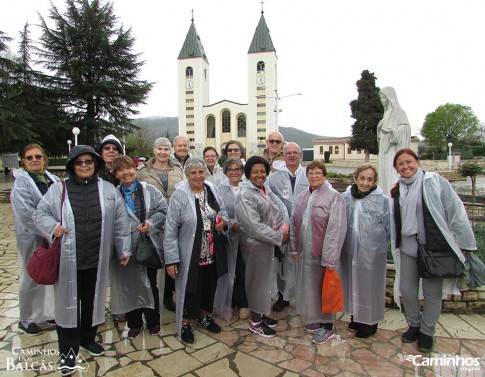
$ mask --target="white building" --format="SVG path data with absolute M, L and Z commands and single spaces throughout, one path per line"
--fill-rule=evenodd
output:
M 278 108 L 276 91 L 277 87 L 277 55 L 264 16 L 265 12 L 261 11 L 261 16 L 248 51 L 248 103 L 242 104 L 227 100 L 211 104 L 209 100 L 209 85 L 210 81 L 209 66 L 209 61 L 195 27 L 193 19 L 178 58 L 178 94 L 179 134 L 187 136 L 191 142 L 191 148 L 196 155 L 201 155 L 204 146 L 213 146 L 220 151 L 228 140 L 239 140 L 247 148 L 247 155 L 255 154 L 258 147 L 264 148 L 267 134 L 278 130 Z
M 330 159 L 334 161 L 341 160 L 358 160 L 365 161 L 365 152 L 362 150 L 352 150 L 349 144 L 351 137 L 330 137 L 318 138 L 313 141 L 314 159 L 319 159 L 324 160 L 324 154 L 326 151 L 330 152 Z M 418 151 L 418 146 L 419 140 L 416 136 L 412 136 L 411 139 L 410 147 L 417 155 Z M 371 161 L 377 160 L 377 155 L 371 154 L 369 157 Z

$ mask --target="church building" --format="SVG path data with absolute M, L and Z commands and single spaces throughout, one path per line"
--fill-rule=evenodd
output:
M 226 99 L 216 103 L 209 103 L 209 60 L 195 26 L 193 17 L 188 32 L 178 58 L 178 96 L 179 134 L 187 136 L 191 142 L 192 153 L 196 155 L 202 155 L 202 151 L 205 146 L 213 146 L 220 152 L 228 140 L 239 140 L 245 147 L 247 156 L 257 154 L 258 148 L 265 148 L 265 140 L 268 133 L 278 130 L 277 75 L 277 55 L 264 16 L 265 12 L 261 11 L 261 15 L 248 51 L 247 58 L 248 102 L 244 104 L 234 102 Z

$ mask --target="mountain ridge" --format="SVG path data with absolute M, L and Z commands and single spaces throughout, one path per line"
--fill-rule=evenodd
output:
M 173 117 L 154 116 L 150 117 L 137 118 L 133 122 L 135 125 L 140 126 L 145 125 L 155 132 L 157 136 L 168 136 L 171 140 L 178 134 L 178 117 Z M 279 127 L 279 131 L 283 134 L 285 141 L 297 143 L 301 148 L 313 148 L 313 140 L 319 138 L 326 137 L 301 130 L 294 127 Z

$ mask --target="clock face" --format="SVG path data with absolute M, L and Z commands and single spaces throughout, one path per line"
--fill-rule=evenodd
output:
M 192 89 L 193 87 L 193 82 L 191 81 L 187 81 L 185 85 L 187 89 Z
M 264 84 L 265 82 L 265 77 L 263 76 L 258 76 L 256 80 L 258 84 Z

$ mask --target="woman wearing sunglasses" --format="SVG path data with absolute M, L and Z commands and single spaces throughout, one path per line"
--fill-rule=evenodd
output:
M 20 320 L 18 325 L 19 330 L 30 336 L 41 335 L 42 329 L 36 324 L 54 319 L 54 311 L 46 312 L 45 308 L 54 308 L 52 287 L 39 285 L 32 280 L 27 273 L 26 268 L 29 258 L 42 240 L 32 221 L 32 216 L 42 197 L 53 183 L 59 181 L 57 177 L 47 171 L 48 157 L 42 148 L 36 144 L 30 144 L 22 150 L 22 168 L 12 171 L 15 179 L 11 192 L 11 203 L 14 210 L 18 259 L 20 268 L 19 297 Z
M 61 237 L 61 256 L 58 282 L 54 285 L 55 303 L 55 316 L 62 365 L 66 366 L 66 372 L 75 366 L 75 358 L 68 357 L 70 351 L 77 355 L 80 347 L 85 348 L 93 357 L 104 354 L 104 349 L 96 340 L 97 326 L 105 321 L 105 307 L 109 264 L 113 259 L 112 254 L 114 245 L 121 265 L 126 265 L 131 255 L 131 241 L 129 223 L 123 199 L 112 184 L 101 179 L 95 174 L 96 168 L 103 168 L 104 162 L 91 146 L 79 145 L 70 150 L 66 166 L 70 178 L 65 181 L 66 193 L 64 204 L 61 203 L 63 183 L 55 183 L 41 201 L 33 217 L 36 226 L 45 238 Z

